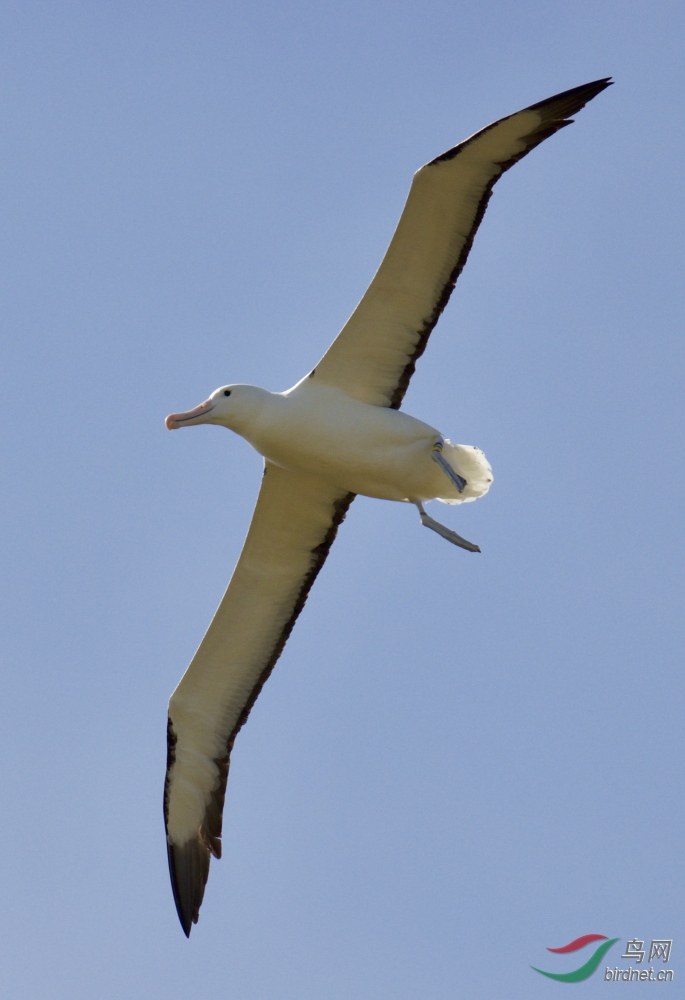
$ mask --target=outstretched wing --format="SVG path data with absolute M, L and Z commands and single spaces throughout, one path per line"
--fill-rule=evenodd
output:
M 570 123 L 568 117 L 583 108 L 586 103 L 611 84 L 609 77 L 557 95 L 492 124 L 422 167 L 415 175 L 401 218 L 378 272 L 350 319 L 315 369 L 316 380 L 344 389 L 349 395 L 369 403 L 399 408 L 418 360 L 464 266 L 496 181 L 504 172 L 546 138 Z
M 316 479 L 291 473 L 267 462 L 263 482 L 246 541 L 225 595 L 196 654 L 169 702 L 168 751 L 164 806 L 170 873 L 177 911 L 186 936 L 197 921 L 209 870 L 210 856 L 221 857 L 222 812 L 231 750 L 236 736 L 279 657 L 354 496 Z

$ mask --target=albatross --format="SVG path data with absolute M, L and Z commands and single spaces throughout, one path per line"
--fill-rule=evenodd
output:
M 460 548 L 477 553 L 480 548 L 426 514 L 424 503 L 435 498 L 452 505 L 474 500 L 488 491 L 493 475 L 484 454 L 475 447 L 451 443 L 439 430 L 399 410 L 418 361 L 461 273 L 497 179 L 543 140 L 571 123 L 569 118 L 612 83 L 609 77 L 563 92 L 493 123 L 423 166 L 414 176 L 403 212 L 384 258 L 366 293 L 324 356 L 302 380 L 284 393 L 238 383 L 222 386 L 196 408 L 166 417 L 169 430 L 208 423 L 224 426 L 244 437 L 264 458 L 264 476 L 246 540 L 223 599 L 195 655 L 169 701 L 164 812 L 170 876 L 178 916 L 187 937 L 198 918 L 212 857 L 221 858 L 222 815 L 231 752 L 236 738 L 282 650 L 356 494 L 416 505 L 422 524 Z

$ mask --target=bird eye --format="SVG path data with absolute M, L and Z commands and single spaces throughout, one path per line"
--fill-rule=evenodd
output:
M 231 395 L 231 391 L 229 390 L 225 390 L 223 395 L 227 397 Z

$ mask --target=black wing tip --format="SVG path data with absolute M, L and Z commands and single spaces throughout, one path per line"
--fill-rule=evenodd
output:
M 559 93 L 527 107 L 513 114 L 497 120 L 467 139 L 429 161 L 425 166 L 430 167 L 453 159 L 464 149 L 486 132 L 523 111 L 543 111 L 541 127 L 535 129 L 531 135 L 535 137 L 535 145 L 570 123 L 569 116 L 577 113 L 592 99 L 615 82 L 610 76 Z M 529 146 L 520 156 L 512 159 L 510 166 L 533 147 Z
M 612 77 L 606 77 L 575 87 L 529 106 L 526 110 L 550 111 L 550 118 L 563 119 L 578 112 L 591 100 L 614 83 Z
M 169 715 L 167 725 L 167 767 L 165 779 L 163 807 L 170 877 L 174 899 L 179 919 L 184 932 L 189 937 L 193 922 L 197 924 L 209 872 L 211 854 L 220 859 L 221 850 L 222 813 L 229 766 L 230 748 L 225 757 L 215 760 L 219 779 L 217 787 L 213 792 L 199 834 L 181 846 L 174 845 L 168 838 L 169 806 L 172 772 L 176 757 L 177 736 Z
M 200 837 L 194 837 L 181 846 L 168 843 L 168 858 L 172 889 L 178 917 L 185 935 L 189 938 L 193 923 L 198 923 L 199 911 L 203 898 L 209 872 L 210 853 Z

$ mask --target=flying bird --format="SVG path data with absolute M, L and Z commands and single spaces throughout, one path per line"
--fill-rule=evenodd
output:
M 416 505 L 422 523 L 458 547 L 478 553 L 479 548 L 425 513 L 424 502 L 435 499 L 454 505 L 485 495 L 493 478 L 490 466 L 479 448 L 451 443 L 435 428 L 399 410 L 416 365 L 462 271 L 497 179 L 543 140 L 572 122 L 568 119 L 612 83 L 609 77 L 561 93 L 493 123 L 419 169 L 387 252 L 366 293 L 320 362 L 290 390 L 278 394 L 250 385 L 224 385 L 194 409 L 165 418 L 169 430 L 206 423 L 222 425 L 241 435 L 264 457 L 264 477 L 245 543 L 224 597 L 190 665 L 170 699 L 164 809 L 170 875 L 177 912 L 186 936 L 197 921 L 209 872 L 210 856 L 221 857 L 222 816 L 230 756 L 236 737 L 278 659 L 356 493 Z

